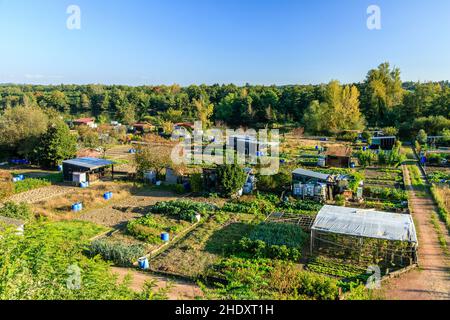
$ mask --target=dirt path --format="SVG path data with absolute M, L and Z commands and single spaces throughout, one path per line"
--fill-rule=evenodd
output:
M 164 277 L 158 276 L 132 269 L 112 267 L 113 272 L 119 275 L 119 280 L 122 280 L 129 273 L 132 277 L 130 288 L 137 292 L 141 291 L 146 281 L 155 281 L 156 286 L 155 289 L 163 289 L 169 287 L 167 295 L 169 300 L 193 300 L 203 295 L 201 289 L 195 284 L 178 280 L 169 279 Z
M 406 180 L 412 208 L 412 214 L 416 223 L 419 235 L 419 264 L 420 268 L 403 275 L 400 277 L 389 281 L 385 295 L 387 299 L 398 300 L 445 300 L 450 299 L 450 262 L 448 256 L 445 255 L 439 243 L 437 234 L 431 221 L 432 211 L 436 212 L 436 207 L 431 197 L 422 191 L 416 189 L 411 186 L 408 169 L 405 167 Z

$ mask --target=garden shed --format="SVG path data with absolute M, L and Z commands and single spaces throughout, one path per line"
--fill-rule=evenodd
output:
M 361 262 L 403 267 L 417 263 L 417 257 L 418 241 L 415 226 L 411 215 L 376 211 L 372 210 L 351 208 L 326 205 L 319 211 L 311 228 L 311 253 L 316 252 L 335 257 L 356 260 Z
M 372 142 L 370 146 L 371 149 L 392 150 L 396 142 L 396 137 L 394 136 L 383 136 L 381 137 L 374 137 L 372 138 Z
M 63 161 L 63 171 L 64 181 L 77 183 L 77 184 L 85 182 L 91 183 L 96 181 L 105 176 L 107 168 L 111 168 L 112 179 L 114 176 L 114 162 L 109 160 L 102 159 L 96 158 L 77 158 L 75 159 L 67 160 Z
M 324 154 L 326 158 L 325 157 L 325 162 L 326 166 L 332 167 L 343 168 L 349 168 L 350 166 L 352 154 L 352 148 L 345 146 L 332 146 L 328 147 Z

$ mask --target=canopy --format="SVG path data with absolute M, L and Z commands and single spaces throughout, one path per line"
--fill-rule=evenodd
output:
M 396 241 L 405 241 L 413 243 L 418 243 L 415 227 L 411 215 L 407 214 L 403 214 L 391 213 L 369 210 L 342 207 L 325 205 L 318 214 L 311 229 L 317 231 L 348 235 L 353 236 L 381 239 Z

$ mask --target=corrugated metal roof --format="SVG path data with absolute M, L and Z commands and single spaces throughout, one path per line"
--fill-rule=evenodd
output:
M 325 205 L 317 215 L 311 230 L 347 235 L 396 241 L 405 241 L 414 243 L 418 243 L 415 227 L 411 215 L 407 214 L 390 213 L 377 211 L 342 207 Z
M 327 181 L 330 176 L 329 174 L 325 174 L 313 171 L 300 168 L 297 169 L 292 172 L 292 173 L 317 179 Z
M 75 159 L 67 160 L 63 161 L 63 164 L 68 164 L 77 166 L 90 169 L 95 169 L 115 164 L 113 163 L 115 162 L 108 160 L 96 158 L 77 158 Z

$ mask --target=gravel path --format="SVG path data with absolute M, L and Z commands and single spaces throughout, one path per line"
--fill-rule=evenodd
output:
M 420 269 L 412 271 L 388 282 L 387 289 L 385 294 L 388 299 L 397 300 L 446 300 L 450 299 L 450 264 L 449 257 L 445 255 L 441 247 L 435 230 L 431 222 L 431 216 L 437 209 L 430 195 L 426 195 L 419 190 L 415 190 L 411 185 L 408 170 L 406 169 L 407 180 L 413 214 L 415 220 L 419 231 L 419 261 Z

